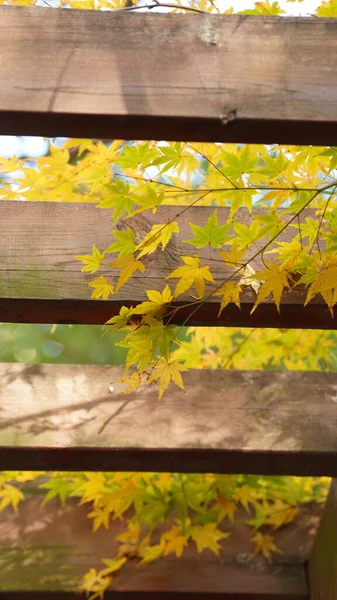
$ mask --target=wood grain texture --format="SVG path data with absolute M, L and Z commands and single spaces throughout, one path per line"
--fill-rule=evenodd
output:
M 310 551 L 321 512 L 319 505 L 301 507 L 296 522 L 275 532 L 275 541 L 285 554 L 273 554 L 273 564 L 269 565 L 262 556 L 253 556 L 250 530 L 244 522 L 248 515 L 242 509 L 236 514 L 235 527 L 231 527 L 229 521 L 223 524 L 225 530 L 232 531 L 231 537 L 222 544 L 221 556 L 217 557 L 209 551 L 204 551 L 200 557 L 192 547 L 185 549 L 183 556 L 179 559 L 172 555 L 143 568 L 135 569 L 135 560 L 131 560 L 121 573 L 114 578 L 113 586 L 106 598 L 121 600 L 169 600 L 173 598 L 179 600 L 308 600 L 308 593 L 303 564 Z M 124 530 L 122 521 L 113 521 L 108 532 L 101 527 L 93 536 L 91 520 L 85 517 L 89 507 L 77 506 L 71 500 L 63 510 L 56 499 L 41 507 L 41 496 L 30 496 L 20 507 L 19 514 L 15 515 L 11 509 L 5 509 L 0 525 L 0 559 L 1 569 L 0 592 L 1 600 L 68 600 L 77 598 L 72 592 L 78 585 L 83 574 L 90 568 L 101 568 L 100 559 L 113 556 L 118 546 L 113 538 Z
M 2 201 L 0 205 L 2 232 L 0 239 L 0 322 L 75 323 L 101 324 L 120 311 L 122 305 L 131 306 L 147 299 L 146 289 L 164 289 L 166 274 L 182 264 L 179 254 L 194 254 L 193 246 L 180 242 L 191 237 L 189 221 L 204 226 L 214 209 L 206 207 L 192 207 L 178 218 L 180 234 L 174 236 L 164 252 L 160 250 L 143 259 L 147 269 L 144 274 L 137 274 L 116 294 L 107 301 L 90 300 L 92 290 L 87 284 L 98 276 L 81 273 L 82 263 L 75 259 L 76 255 L 91 254 L 93 242 L 101 251 L 112 243 L 110 211 L 98 209 L 93 204 L 83 203 L 73 204 L 46 202 L 20 202 Z M 251 287 L 246 285 L 242 298 L 241 310 L 231 303 L 218 318 L 221 297 L 213 297 L 201 304 L 196 312 L 194 289 L 181 296 L 174 306 L 183 306 L 175 313 L 172 323 L 181 324 L 195 311 L 188 321 L 190 325 L 202 325 L 335 329 L 337 324 L 320 296 L 315 297 L 307 307 L 303 308 L 306 292 L 302 287 L 284 291 L 280 315 L 270 297 L 250 315 L 256 296 Z M 140 215 L 128 221 L 128 225 L 143 236 L 156 223 L 176 218 L 179 206 L 161 206 L 155 215 Z M 211 269 L 217 286 L 230 275 L 214 250 L 210 257 L 218 260 L 211 263 Z M 99 271 L 116 284 L 120 272 L 105 266 Z M 230 209 L 218 208 L 219 224 L 227 222 Z M 249 224 L 251 220 L 247 209 L 241 209 L 240 222 Z M 206 264 L 210 263 L 209 248 L 200 252 Z M 263 267 L 259 259 L 251 263 L 256 270 Z M 252 256 L 258 248 L 257 244 L 247 252 L 247 257 Z M 300 215 L 302 220 L 311 215 L 309 210 Z M 289 239 L 292 230 L 279 239 Z M 173 290 L 177 280 L 171 280 L 170 285 Z M 206 295 L 215 288 L 207 286 Z M 110 254 L 109 259 L 113 260 L 118 255 Z
M 28 365 L 2 363 L 0 369 L 0 470 L 111 470 L 277 474 L 310 475 L 337 475 L 337 378 L 335 374 L 300 372 L 194 370 L 185 374 L 186 395 L 173 385 L 162 401 L 157 402 L 157 389 L 147 386 L 134 393 L 119 395 L 121 384 L 115 383 L 111 392 L 110 385 L 120 379 L 122 368 L 73 365 Z
M 117 12 L 51 10 L 43 8 L 2 6 L 0 22 L 0 133 L 57 136 L 214 141 L 269 142 L 305 144 L 335 144 L 337 132 L 337 66 L 335 58 L 337 50 L 337 19 L 322 19 L 200 15 L 136 14 Z
M 329 495 L 326 503 L 323 516 L 317 534 L 308 567 L 308 575 L 310 590 L 310 600 L 337 600 L 337 478 L 332 481 Z

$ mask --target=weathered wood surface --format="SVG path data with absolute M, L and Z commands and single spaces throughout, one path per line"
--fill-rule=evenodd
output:
M 1 6 L 0 27 L 0 133 L 84 137 L 105 137 L 131 139 L 149 139 L 335 144 L 337 132 L 337 63 L 337 19 L 323 19 L 201 15 L 133 14 L 123 12 L 73 11 Z
M 20 202 L 2 201 L 0 205 L 2 232 L 0 239 L 0 322 L 75 323 L 102 324 L 119 312 L 122 305 L 130 306 L 147 299 L 146 289 L 164 289 L 166 274 L 182 264 L 179 254 L 194 254 L 194 247 L 180 241 L 191 238 L 190 221 L 204 226 L 214 207 L 192 207 L 178 218 L 180 234 L 174 236 L 164 252 L 160 250 L 142 259 L 147 268 L 144 274 L 137 273 L 119 292 L 107 301 L 90 300 L 92 289 L 87 284 L 98 276 L 81 273 L 82 264 L 74 256 L 92 253 L 92 242 L 102 251 L 112 243 L 110 212 L 86 203 L 72 204 L 41 202 Z M 327 307 L 319 296 L 315 297 L 307 307 L 303 308 L 306 292 L 300 288 L 284 291 L 280 316 L 270 297 L 250 316 L 257 294 L 247 285 L 242 298 L 241 310 L 231 303 L 218 318 L 221 297 L 210 298 L 200 305 L 196 312 L 194 288 L 181 296 L 174 306 L 184 305 L 174 316 L 170 322 L 182 325 L 190 314 L 194 313 L 188 321 L 190 325 L 215 325 L 263 327 L 284 327 L 333 329 L 337 327 L 337 320 L 332 318 Z M 155 215 L 141 215 L 129 220 L 128 224 L 141 239 L 154 223 L 164 223 L 166 219 L 175 219 L 179 208 L 175 206 L 160 207 Z M 211 269 L 217 286 L 233 272 L 225 267 L 214 249 L 212 254 Z M 118 281 L 119 272 L 107 266 L 99 270 L 114 284 Z M 218 208 L 219 223 L 228 222 L 229 208 Z M 251 223 L 248 210 L 242 209 L 239 222 Z M 205 265 L 210 263 L 209 249 L 204 249 Z M 254 260 L 251 265 L 257 270 L 262 266 L 260 260 Z M 281 239 L 289 239 L 293 231 L 290 227 Z M 248 257 L 254 255 L 258 248 L 257 244 L 249 250 Z M 118 255 L 109 254 L 106 262 L 111 262 Z M 306 211 L 300 218 L 310 217 L 311 211 Z M 170 280 L 172 291 L 177 280 Z M 242 277 L 241 273 L 231 280 L 237 281 Z M 206 295 L 214 289 L 208 286 Z
M 316 537 L 312 553 L 309 561 L 308 570 L 308 575 L 310 590 L 310 600 L 337 600 L 337 481 L 335 478 L 332 482 L 329 495 L 325 507 L 324 512 Z
M 115 577 L 112 589 L 107 598 L 122 600 L 147 600 L 147 598 L 163 600 L 221 600 L 308 600 L 308 593 L 303 564 L 310 551 L 321 512 L 320 505 L 302 506 L 294 524 L 286 526 L 275 532 L 275 542 L 285 554 L 273 554 L 273 564 L 269 565 L 263 557 L 252 555 L 251 531 L 244 522 L 249 517 L 242 509 L 236 516 L 235 527 L 231 527 L 229 522 L 224 523 L 224 529 L 232 532 L 231 537 L 223 542 L 219 558 L 207 550 L 200 557 L 192 547 L 185 550 L 181 559 L 171 555 L 143 568 L 135 569 L 137 561 L 131 560 L 121 573 Z M 118 546 L 113 537 L 123 531 L 123 522 L 113 522 L 109 530 L 99 529 L 93 536 L 91 519 L 86 518 L 89 507 L 77 506 L 71 501 L 63 510 L 57 501 L 53 500 L 44 507 L 40 506 L 42 496 L 29 497 L 20 507 L 18 516 L 10 508 L 4 511 L 0 524 L 0 563 L 1 567 L 0 590 L 1 600 L 28 600 L 38 598 L 58 600 L 69 600 L 75 598 L 71 593 L 79 584 L 82 575 L 92 567 L 103 568 L 100 559 L 113 556 Z
M 337 374 L 295 372 L 195 370 L 185 374 L 186 394 L 172 386 L 162 401 L 158 403 L 156 387 L 145 387 L 134 393 L 118 395 L 122 384 L 115 383 L 111 392 L 111 382 L 118 380 L 123 370 L 118 367 L 67 365 L 27 365 L 2 363 L 0 369 L 0 470 L 114 470 L 314 475 L 337 475 Z

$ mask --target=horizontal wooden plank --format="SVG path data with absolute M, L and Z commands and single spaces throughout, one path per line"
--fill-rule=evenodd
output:
M 185 374 L 186 395 L 178 387 L 172 387 L 161 402 L 157 402 L 157 390 L 153 387 L 143 387 L 135 393 L 120 396 L 121 384 L 116 382 L 122 374 L 122 368 L 116 367 L 69 365 L 28 365 L 2 363 L 0 367 L 0 470 L 54 470 L 151 471 L 318 475 L 337 475 L 337 374 L 310 372 L 297 372 L 194 370 Z
M 306 144 L 335 144 L 337 132 L 337 68 L 335 58 L 337 50 L 337 19 L 280 18 L 214 15 L 133 14 L 118 11 L 114 12 L 53 10 L 43 8 L 2 6 L 0 24 L 0 133 L 60 136 L 213 141 L 272 142 Z
M 0 239 L 0 322 L 74 323 L 101 324 L 120 311 L 122 305 L 132 306 L 146 299 L 146 289 L 164 289 L 166 274 L 182 264 L 179 255 L 194 254 L 193 246 L 181 242 L 191 237 L 189 221 L 203 226 L 214 209 L 210 207 L 193 207 L 179 216 L 180 235 L 174 237 L 164 251 L 160 250 L 143 259 L 147 269 L 145 274 L 137 274 L 115 295 L 107 301 L 90 300 L 92 290 L 87 284 L 98 276 L 81 273 L 82 264 L 74 256 L 92 253 L 92 242 L 101 250 L 108 247 L 112 242 L 110 213 L 87 203 L 72 204 L 43 202 L 20 202 L 2 201 L 0 205 L 2 232 Z M 170 322 L 178 324 L 185 323 L 187 318 L 190 325 L 202 325 L 333 329 L 337 328 L 337 320 L 332 318 L 326 305 L 319 296 L 315 297 L 307 307 L 303 308 L 306 292 L 299 287 L 284 291 L 280 315 L 270 297 L 251 315 L 256 296 L 251 287 L 246 286 L 240 311 L 235 305 L 229 305 L 218 318 L 220 297 L 209 298 L 196 309 L 194 291 L 187 291 L 173 306 L 181 306 Z M 155 224 L 176 218 L 177 206 L 161 206 L 155 214 L 140 215 L 129 220 L 128 224 L 141 238 Z M 219 259 L 219 255 L 213 250 L 212 274 L 218 286 L 231 273 Z M 106 266 L 100 272 L 108 276 L 112 283 L 117 283 L 119 272 Z M 219 223 L 227 222 L 229 208 L 218 208 Z M 242 208 L 240 222 L 251 223 L 248 211 Z M 200 253 L 206 264 L 210 262 L 209 248 Z M 254 245 L 247 253 L 247 257 L 255 255 L 258 246 Z M 253 260 L 252 265 L 257 270 L 262 267 L 260 260 Z M 308 210 L 301 215 L 302 220 L 312 212 Z M 279 239 L 289 239 L 290 232 Z M 212 291 L 212 287 L 206 287 L 207 294 Z M 117 256 L 111 254 L 111 261 Z
M 130 560 L 122 572 L 114 577 L 113 587 L 106 597 L 121 600 L 145 600 L 149 598 L 163 600 L 267 600 L 308 600 L 308 593 L 303 564 L 310 551 L 321 512 L 320 505 L 302 506 L 295 523 L 284 527 L 275 532 L 275 542 L 285 554 L 273 554 L 273 564 L 269 565 L 262 556 L 252 556 L 251 531 L 245 523 L 248 514 L 241 509 L 236 515 L 234 528 L 228 522 L 223 524 L 225 529 L 231 531 L 231 537 L 223 542 L 220 558 L 206 550 L 199 557 L 192 546 L 186 549 L 180 560 L 171 555 L 143 568 L 135 569 L 135 560 Z M 0 525 L 0 559 L 1 569 L 0 592 L 1 600 L 33 600 L 41 598 L 51 600 L 72 600 L 76 597 L 72 592 L 78 585 L 83 574 L 91 568 L 102 568 L 100 559 L 113 556 L 117 548 L 114 536 L 124 531 L 122 521 L 114 521 L 107 532 L 103 527 L 93 534 L 91 520 L 85 517 L 89 507 L 77 506 L 71 500 L 63 510 L 55 499 L 41 508 L 41 496 L 29 497 L 20 507 L 18 516 L 10 509 L 5 509 Z

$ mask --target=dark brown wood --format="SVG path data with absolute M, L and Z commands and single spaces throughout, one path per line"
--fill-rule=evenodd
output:
M 328 497 L 325 507 L 323 517 L 320 524 L 308 566 L 308 575 L 310 591 L 310 600 L 337 600 L 337 479 L 333 479 Z
M 143 600 L 147 598 L 163 600 L 261 600 L 308 600 L 308 593 L 303 564 L 310 550 L 321 511 L 319 505 L 301 507 L 295 523 L 282 528 L 275 533 L 275 542 L 284 554 L 273 554 L 273 564 L 269 565 L 263 557 L 252 555 L 251 531 L 245 523 L 248 514 L 242 509 L 237 514 L 234 528 L 227 522 L 223 524 L 225 530 L 231 531 L 231 537 L 222 543 L 221 556 L 217 557 L 209 551 L 198 556 L 193 547 L 185 549 L 183 556 L 179 559 L 171 555 L 146 567 L 136 569 L 136 560 L 130 560 L 126 567 L 114 578 L 113 587 L 106 597 L 121 600 Z M 101 528 L 93 536 L 91 519 L 85 518 L 91 507 L 77 506 L 73 500 L 62 510 L 58 501 L 53 500 L 44 507 L 40 507 L 41 497 L 30 497 L 20 506 L 18 516 L 10 509 L 5 509 L 0 525 L 0 555 L 1 567 L 0 594 L 1 600 L 33 600 L 37 599 L 58 600 L 73 599 L 72 591 L 77 587 L 83 574 L 91 568 L 102 568 L 100 559 L 113 556 L 118 547 L 113 537 L 124 530 L 122 521 L 114 521 L 108 531 Z
M 166 275 L 175 268 L 183 264 L 179 255 L 193 255 L 194 247 L 181 241 L 191 237 L 189 221 L 204 225 L 214 209 L 210 207 L 193 207 L 178 218 L 181 234 L 173 236 L 172 241 L 164 252 L 158 251 L 143 259 L 147 269 L 145 274 L 136 274 L 119 292 L 107 301 L 90 300 L 92 290 L 87 284 L 98 276 L 81 273 L 82 264 L 74 257 L 92 252 L 92 242 L 102 251 L 112 243 L 110 213 L 87 203 L 72 204 L 41 202 L 18 202 L 2 201 L 0 205 L 2 232 L 0 245 L 0 322 L 75 323 L 102 324 L 118 312 L 123 305 L 130 306 L 147 299 L 146 289 L 164 289 Z M 326 305 L 318 295 L 307 307 L 303 308 L 307 291 L 300 287 L 284 291 L 280 316 L 272 299 L 268 299 L 251 315 L 256 295 L 250 286 L 246 286 L 240 311 L 235 305 L 229 305 L 218 318 L 220 296 L 205 301 L 195 312 L 195 289 L 185 293 L 174 306 L 184 305 L 173 317 L 171 323 L 182 324 L 193 313 L 187 323 L 191 325 L 202 325 L 335 329 L 337 325 L 337 320 L 332 318 Z M 156 215 L 141 215 L 129 220 L 128 225 L 142 236 L 151 229 L 152 224 L 175 218 L 180 208 L 175 206 L 160 207 Z M 212 256 L 218 260 L 212 264 L 212 273 L 218 286 L 232 272 L 219 261 L 219 256 L 214 250 Z M 116 284 L 120 272 L 105 266 L 99 271 Z M 218 208 L 219 223 L 227 223 L 229 208 Z M 250 223 L 249 212 L 242 208 L 240 222 Z M 257 270 L 263 266 L 260 260 L 254 260 L 251 265 Z M 209 263 L 209 251 L 207 247 L 203 253 L 205 264 Z M 248 257 L 256 253 L 258 246 L 249 249 Z M 281 239 L 288 239 L 292 231 L 285 233 Z M 307 211 L 300 218 L 310 217 L 311 211 Z M 170 280 L 171 290 L 175 287 L 176 280 Z M 107 256 L 111 261 L 117 256 L 112 254 Z M 207 294 L 215 288 L 207 287 Z M 240 280 L 241 274 L 232 280 Z
M 123 12 L 73 11 L 1 6 L 0 27 L 0 133 L 87 137 L 105 137 L 131 139 L 161 139 L 211 141 L 272 142 L 306 144 L 335 144 L 337 132 L 336 79 L 337 23 L 335 19 L 280 18 L 214 15 L 132 14 Z
M 185 374 L 186 394 L 173 385 L 161 402 L 157 401 L 157 388 L 143 387 L 135 393 L 119 395 L 123 385 L 115 383 L 121 376 L 122 368 L 73 365 L 27 365 L 2 363 L 0 369 L 0 470 L 103 470 L 240 473 L 309 475 L 337 475 L 337 374 L 298 372 L 195 370 Z

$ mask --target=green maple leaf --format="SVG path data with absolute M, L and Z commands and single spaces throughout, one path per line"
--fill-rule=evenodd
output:
M 106 250 L 107 253 L 111 253 L 118 252 L 120 257 L 130 254 L 133 254 L 136 249 L 135 239 L 135 235 L 133 230 L 129 227 L 127 227 L 126 231 L 122 231 L 116 230 L 112 231 L 112 235 L 116 238 L 117 241 L 112 243 Z
M 230 224 L 219 225 L 218 220 L 217 209 L 215 209 L 213 213 L 208 219 L 204 228 L 198 225 L 196 225 L 190 222 L 189 225 L 195 237 L 189 240 L 184 240 L 185 242 L 198 248 L 202 248 L 209 245 L 215 248 L 219 248 L 229 239 L 228 232 L 231 226 Z

